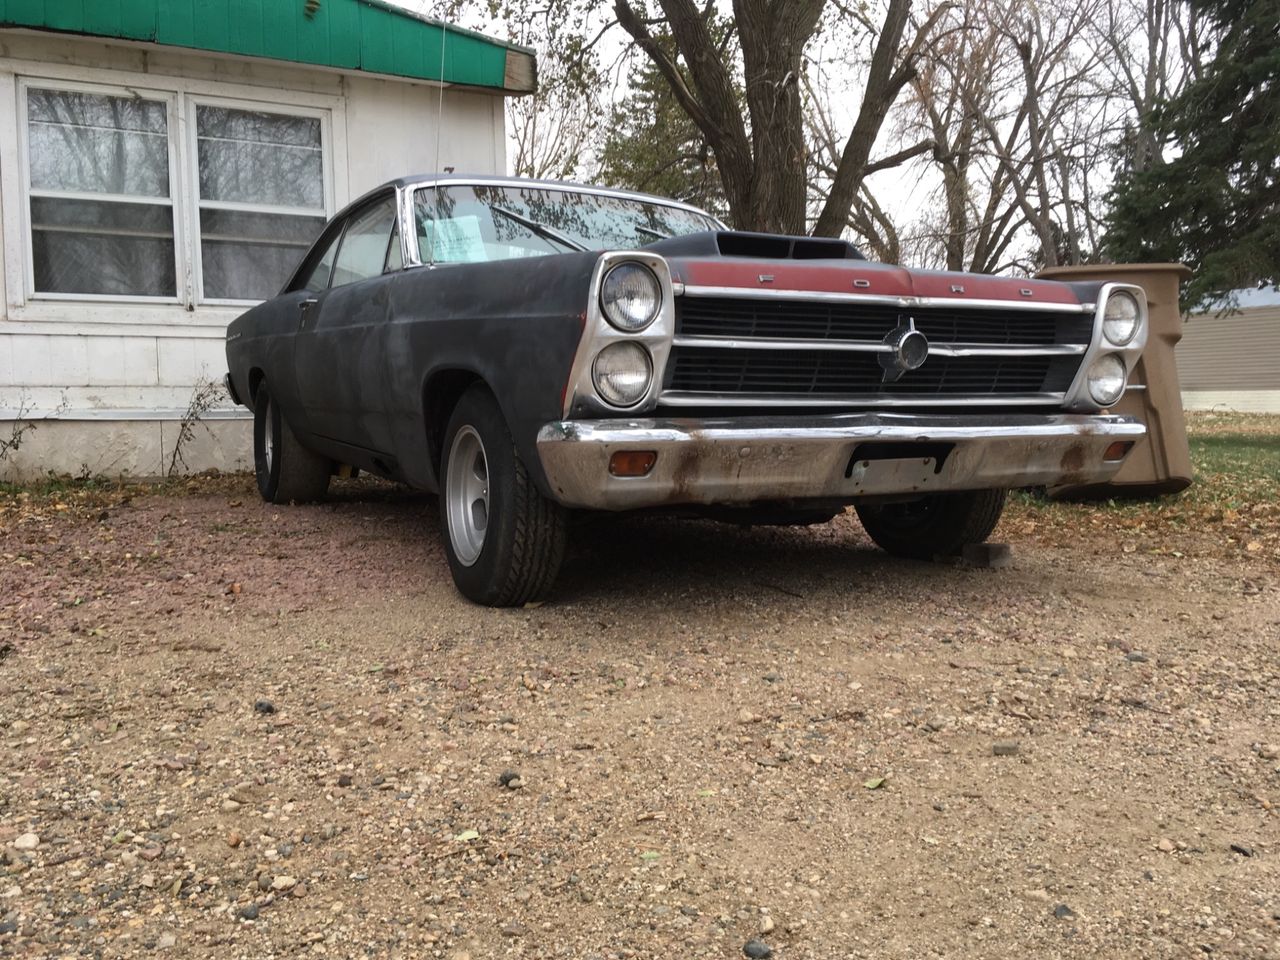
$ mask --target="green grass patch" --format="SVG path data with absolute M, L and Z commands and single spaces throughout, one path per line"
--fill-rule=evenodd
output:
M 1196 480 L 1184 496 L 1203 502 L 1211 501 L 1228 508 L 1237 509 L 1260 502 L 1280 501 L 1280 434 L 1242 434 L 1216 433 L 1212 435 L 1190 436 L 1190 444 L 1192 459 L 1196 472 Z

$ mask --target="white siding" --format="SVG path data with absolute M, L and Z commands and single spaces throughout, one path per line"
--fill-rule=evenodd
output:
M 1234 314 L 1193 316 L 1185 323 L 1183 337 L 1176 350 L 1179 380 L 1186 409 L 1212 409 L 1280 413 L 1280 306 L 1263 306 L 1243 309 Z
M 1280 390 L 1233 390 L 1211 391 L 1184 391 L 1182 395 L 1184 410 L 1229 411 L 1280 414 Z
M 335 209 L 390 178 L 433 170 L 436 160 L 461 172 L 500 173 L 506 169 L 502 98 L 438 87 L 241 58 L 0 29 L 0 306 L 0 430 L 23 402 L 33 417 L 55 415 L 69 425 L 59 430 L 42 429 L 44 441 L 23 446 L 21 464 L 0 464 L 0 475 L 36 475 L 50 470 L 158 473 L 172 434 L 200 380 L 220 378 L 225 369 L 223 332 L 242 307 L 62 301 L 27 297 L 27 243 L 18 132 L 18 79 L 24 76 L 56 81 L 141 87 L 325 111 L 330 118 L 330 171 Z M 229 405 L 211 418 L 242 418 L 218 427 L 225 450 L 205 449 L 195 465 L 246 466 L 247 412 Z M 85 432 L 70 430 L 76 420 L 85 423 Z M 437 129 L 444 130 L 437 154 Z
M 352 198 L 390 179 L 411 174 L 426 173 L 436 169 L 436 130 L 442 127 L 446 132 L 439 146 L 439 167 L 453 167 L 457 172 L 505 172 L 505 141 L 501 98 L 481 94 L 445 91 L 441 125 L 435 122 L 441 111 L 439 88 L 354 76 L 345 81 L 346 102 L 347 156 Z M 376 142 L 377 150 L 367 147 Z

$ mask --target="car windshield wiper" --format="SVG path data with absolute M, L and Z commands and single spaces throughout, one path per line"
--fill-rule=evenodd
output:
M 497 205 L 490 205 L 489 209 L 506 217 L 511 220 L 524 226 L 531 231 L 547 240 L 561 244 L 574 251 L 587 251 L 586 247 L 561 233 L 553 228 L 540 223 L 508 209 Z
M 648 235 L 660 240 L 669 239 L 671 235 L 647 227 L 642 225 L 635 225 L 636 232 Z

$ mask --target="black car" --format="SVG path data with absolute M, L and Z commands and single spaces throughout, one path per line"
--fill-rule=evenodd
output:
M 233 398 L 253 409 L 256 474 L 262 497 L 276 503 L 320 499 L 334 473 L 357 468 L 438 494 L 450 568 L 460 592 L 480 604 L 516 605 L 547 595 L 563 558 L 569 512 L 680 508 L 748 522 L 813 523 L 854 505 L 871 538 L 891 553 L 927 558 L 982 541 L 993 531 L 1009 487 L 1105 482 L 1145 431 L 1143 424 L 1104 412 L 1122 396 L 1147 335 L 1147 302 L 1141 288 L 1115 283 L 1066 283 L 923 271 L 869 262 L 845 241 L 732 232 L 704 211 L 657 197 L 562 183 L 452 175 L 403 178 L 370 192 L 333 218 L 280 294 L 233 321 L 227 332 L 228 386 Z

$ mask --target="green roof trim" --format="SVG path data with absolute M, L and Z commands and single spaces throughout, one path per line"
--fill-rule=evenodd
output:
M 0 26 L 20 27 L 143 42 L 417 80 L 434 81 L 509 94 L 532 93 L 536 84 L 536 65 L 533 50 L 437 21 L 378 0 L 25 0 L 0 0 Z

